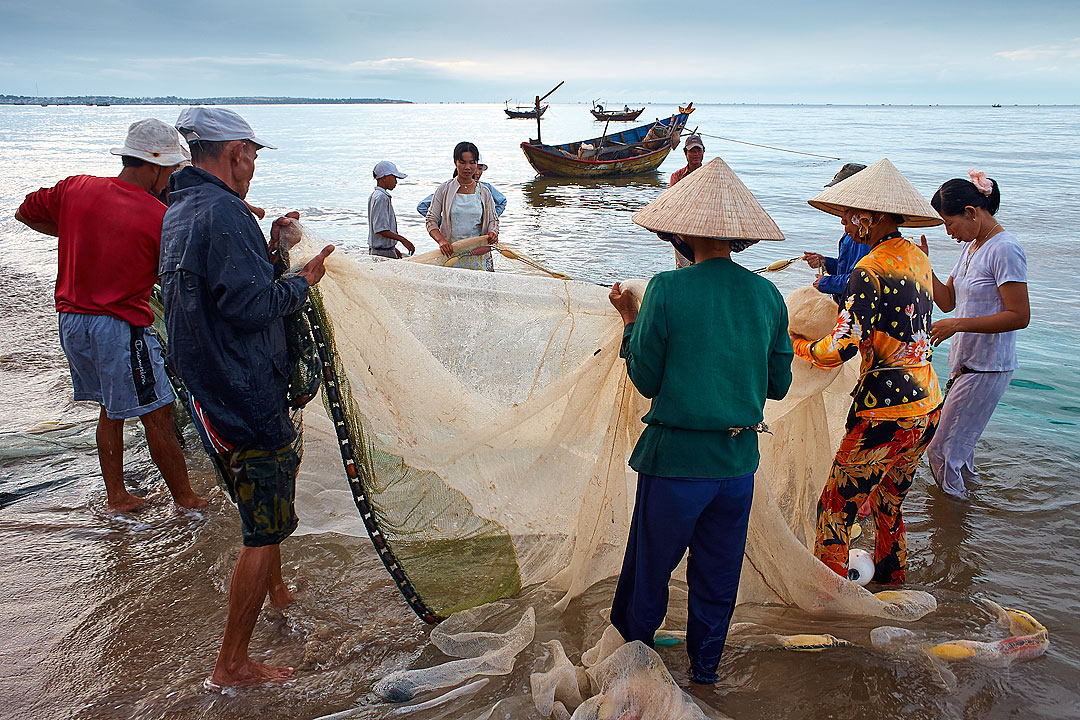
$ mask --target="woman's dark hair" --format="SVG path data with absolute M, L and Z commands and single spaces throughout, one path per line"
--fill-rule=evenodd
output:
M 935 193 L 931 201 L 932 207 L 940 214 L 944 216 L 953 216 L 963 214 L 966 207 L 983 208 L 992 215 L 996 214 L 1000 203 L 1000 194 L 999 187 L 996 181 L 991 178 L 992 190 L 988 196 L 983 194 L 970 180 L 958 178 L 945 182 Z
M 453 156 L 455 162 L 462 160 L 464 153 L 469 152 L 473 154 L 474 160 L 479 161 L 480 154 L 476 145 L 468 141 L 461 141 L 454 147 Z M 457 177 L 457 171 L 455 167 L 452 177 Z

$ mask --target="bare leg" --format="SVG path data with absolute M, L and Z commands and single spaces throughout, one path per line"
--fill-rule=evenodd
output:
M 103 405 L 100 410 L 96 433 L 96 438 L 99 462 L 108 497 L 108 504 L 112 509 L 122 512 L 137 510 L 144 506 L 144 500 L 128 492 L 124 484 L 123 473 L 123 419 L 109 419 Z
M 172 404 L 150 412 L 140 417 L 146 431 L 147 441 L 151 456 L 161 472 L 176 504 L 186 508 L 195 508 L 207 506 L 207 501 L 194 493 L 191 488 L 185 460 L 173 428 Z
M 251 685 L 282 681 L 292 676 L 293 668 L 272 666 L 252 661 L 248 655 L 248 648 L 253 631 L 267 593 L 270 575 L 275 556 L 279 557 L 278 545 L 258 547 L 245 547 L 241 550 L 230 583 L 228 613 L 223 640 L 211 681 L 220 686 Z
M 274 555 L 270 563 L 269 586 L 269 593 L 270 599 L 275 608 L 281 610 L 291 605 L 294 599 L 288 588 L 284 583 L 281 570 L 280 545 L 274 545 Z

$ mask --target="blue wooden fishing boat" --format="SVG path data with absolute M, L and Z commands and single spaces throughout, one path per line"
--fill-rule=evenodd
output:
M 556 145 L 548 145 L 532 140 L 522 143 L 521 147 L 529 162 L 540 175 L 586 178 L 643 173 L 654 171 L 680 142 L 680 136 L 689 118 L 688 113 L 677 113 L 667 118 L 612 134 L 580 141 Z

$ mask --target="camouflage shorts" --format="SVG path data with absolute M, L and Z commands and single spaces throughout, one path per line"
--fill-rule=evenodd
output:
M 277 450 L 243 450 L 219 453 L 214 458 L 230 498 L 237 506 L 241 519 L 244 546 L 257 547 L 279 544 L 297 528 L 298 520 L 294 506 L 296 477 L 299 466 L 299 460 L 291 445 Z

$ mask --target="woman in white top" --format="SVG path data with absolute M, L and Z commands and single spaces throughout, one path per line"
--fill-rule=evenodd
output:
M 472 142 L 460 142 L 455 147 L 453 155 L 456 167 L 454 176 L 435 191 L 426 218 L 426 226 L 430 236 L 437 242 L 443 254 L 450 258 L 453 254 L 452 243 L 462 239 L 486 235 L 490 243 L 498 242 L 499 222 L 491 192 L 475 178 L 479 152 Z M 494 271 L 494 266 L 490 250 L 481 254 L 465 256 L 457 263 L 458 267 Z
M 959 258 L 946 283 L 933 276 L 934 302 L 943 312 L 955 311 L 953 317 L 933 321 L 930 340 L 934 346 L 951 337 L 947 394 L 936 434 L 926 453 L 936 482 L 946 493 L 965 500 L 969 496 L 965 482 L 978 479 L 974 467 L 974 448 L 1017 366 L 1015 331 L 1029 325 L 1030 313 L 1024 251 L 1014 236 L 1005 230 L 995 218 L 1001 197 L 997 183 L 980 172 L 970 170 L 968 179 L 952 179 L 940 186 L 930 202 L 944 220 L 947 233 L 963 246 Z M 925 236 L 921 248 L 928 253 Z

